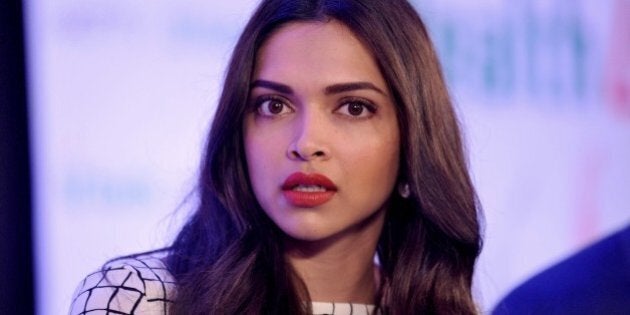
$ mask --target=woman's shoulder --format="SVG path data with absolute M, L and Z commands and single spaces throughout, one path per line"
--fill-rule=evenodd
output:
M 82 280 L 74 294 L 70 311 L 71 315 L 102 313 L 127 314 L 167 314 L 170 306 L 175 285 L 173 277 L 168 271 L 163 262 L 163 255 L 151 254 L 117 259 L 108 263 L 100 270 L 90 274 Z

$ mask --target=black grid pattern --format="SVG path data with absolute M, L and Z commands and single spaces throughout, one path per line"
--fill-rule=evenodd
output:
M 373 315 L 378 314 L 373 310 L 375 309 L 374 305 L 361 304 L 355 303 L 329 302 L 312 302 L 313 315 Z
M 167 315 L 170 302 L 170 296 L 174 288 L 174 280 L 159 258 L 151 256 L 143 256 L 141 257 L 118 260 L 108 264 L 100 271 L 90 274 L 81 282 L 74 295 L 69 315 L 119 314 L 124 315 L 144 314 Z
M 95 315 L 99 314 L 138 315 L 167 315 L 175 285 L 173 278 L 159 258 L 154 256 L 140 256 L 140 257 L 117 260 L 108 264 L 101 270 L 90 274 L 81 282 L 74 295 L 69 315 Z M 375 314 L 373 305 L 325 302 L 312 302 L 313 315 L 368 315 Z

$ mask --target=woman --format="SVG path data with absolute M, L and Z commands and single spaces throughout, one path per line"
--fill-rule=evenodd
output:
M 481 246 L 478 205 L 465 162 L 458 125 L 432 44 L 418 15 L 407 1 L 316 0 L 312 1 L 270 0 L 262 2 L 245 28 L 235 47 L 208 141 L 198 187 L 199 205 L 170 248 L 163 250 L 165 257 L 141 256 L 108 264 L 104 270 L 88 277 L 78 292 L 73 307 L 79 313 L 100 307 L 129 314 L 154 311 L 158 314 L 337 314 L 347 311 L 354 314 L 476 314 L 471 292 L 472 272 Z

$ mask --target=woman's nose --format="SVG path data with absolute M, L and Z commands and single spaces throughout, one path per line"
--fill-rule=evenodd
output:
M 294 136 L 292 141 L 289 146 L 287 153 L 290 159 L 306 161 L 315 160 L 326 160 L 330 158 L 330 151 L 329 147 L 331 126 L 327 125 L 327 120 L 324 113 L 319 113 L 312 110 L 307 112 L 303 112 L 299 119 L 295 120 L 294 131 Z

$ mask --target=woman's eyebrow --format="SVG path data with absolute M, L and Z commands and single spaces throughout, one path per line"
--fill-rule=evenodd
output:
M 274 90 L 281 93 L 291 95 L 294 93 L 292 89 L 292 88 L 287 85 L 270 81 L 264 80 L 256 80 L 251 84 L 250 88 L 252 89 L 258 87 L 266 88 Z
M 325 88 L 325 94 L 335 94 L 340 93 L 357 90 L 362 90 L 366 89 L 375 91 L 383 95 L 386 95 L 385 92 L 373 84 L 369 82 L 351 82 L 347 83 L 342 83 L 331 85 Z
M 386 95 L 384 91 L 373 84 L 369 82 L 349 82 L 347 83 L 341 83 L 335 84 L 328 86 L 324 89 L 325 94 L 336 94 L 350 91 L 359 90 L 364 90 L 366 89 L 375 91 L 383 95 Z M 281 93 L 291 95 L 294 93 L 292 88 L 289 86 L 284 84 L 266 80 L 259 79 L 254 81 L 251 85 L 251 89 L 258 87 L 266 88 L 274 90 Z

